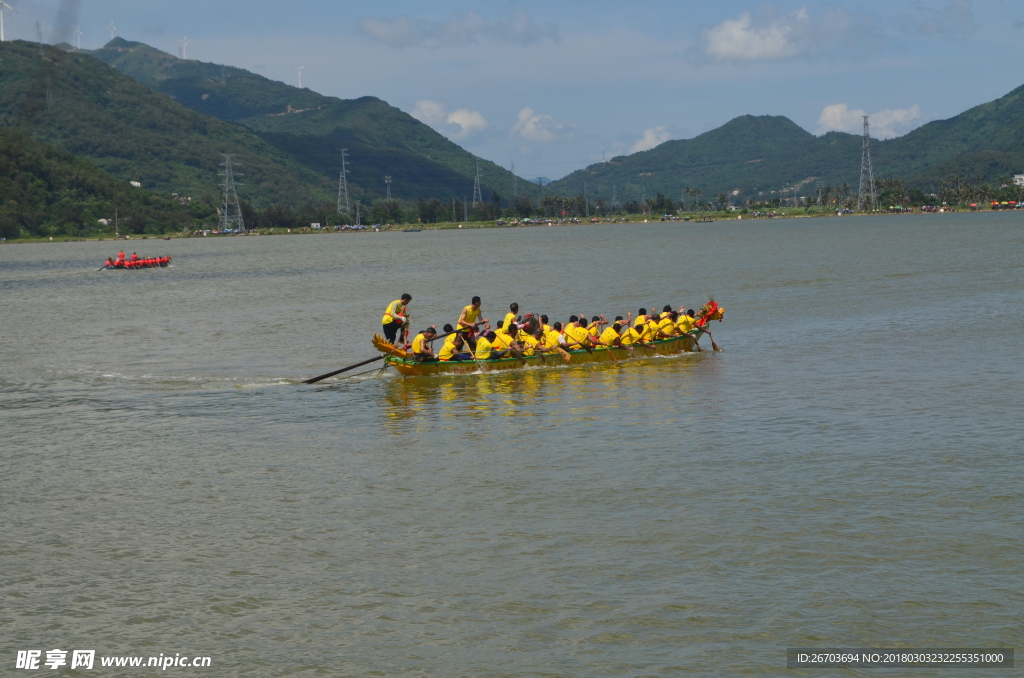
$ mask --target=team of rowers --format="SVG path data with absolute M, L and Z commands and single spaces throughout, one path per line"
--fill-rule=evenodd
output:
M 704 329 L 694 316 L 694 310 L 681 307 L 676 311 L 668 304 L 659 312 L 640 308 L 635 322 L 629 312 L 625 319 L 618 315 L 610 324 L 603 315 L 592 316 L 589 323 L 585 315 L 571 315 L 567 324 L 557 322 L 549 324 L 549 316 L 530 313 L 520 317 L 518 303 L 511 303 L 509 312 L 494 330 L 482 314 L 480 297 L 473 297 L 471 305 L 464 307 L 455 326 L 447 324 L 443 327 L 445 342 L 435 355 L 430 342 L 439 337 L 436 328 L 432 326 L 416 334 L 407 348 L 416 359 L 423 361 L 469 361 L 531 356 L 545 353 L 631 347 L 687 335 L 697 340 Z M 402 298 L 389 304 L 382 320 L 383 333 L 392 344 L 405 342 L 410 321 L 408 306 L 412 299 L 411 295 L 403 293 Z
M 122 268 L 126 269 L 143 268 L 160 267 L 168 265 L 171 260 L 171 256 L 163 257 L 146 257 L 140 258 L 137 253 L 133 253 L 130 258 L 126 259 L 125 253 L 121 250 L 115 259 L 109 256 L 105 264 L 105 268 Z

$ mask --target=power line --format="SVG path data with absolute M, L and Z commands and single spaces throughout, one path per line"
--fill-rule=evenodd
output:
M 220 165 L 225 169 L 221 174 L 224 178 L 223 187 L 224 191 L 223 204 L 220 216 L 219 230 L 235 230 L 244 231 L 245 227 L 237 195 L 231 154 L 223 154 L 226 161 Z
M 385 176 L 386 192 L 386 200 L 390 202 L 392 198 L 391 197 L 391 190 L 392 176 Z

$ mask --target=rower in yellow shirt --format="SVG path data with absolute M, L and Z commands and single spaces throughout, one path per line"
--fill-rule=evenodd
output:
M 411 351 L 415 358 L 421 361 L 437 361 L 437 358 L 428 344 L 432 340 L 436 337 L 436 328 L 432 326 L 417 334 L 412 343 Z
M 580 326 L 580 318 L 575 315 L 571 315 L 569 321 L 563 331 L 566 343 L 573 350 L 582 349 L 587 347 L 586 341 L 589 334 L 585 328 Z
M 693 316 L 694 311 L 692 309 L 684 310 L 685 306 L 680 307 L 677 322 L 677 327 L 680 333 L 692 333 L 697 329 L 695 319 Z
M 624 322 L 622 316 L 617 316 L 614 323 L 603 331 L 600 337 L 600 342 L 609 348 L 622 345 L 621 330 L 624 323 L 628 325 L 628 320 Z
M 640 313 L 638 316 L 637 323 L 622 334 L 621 341 L 624 346 L 632 346 L 644 344 L 648 343 L 646 319 L 645 319 L 646 309 L 640 309 Z
M 650 341 L 660 340 L 662 337 L 659 336 L 659 314 L 652 312 L 647 317 L 646 327 L 647 337 Z
M 497 339 L 496 332 L 487 329 L 480 338 L 476 341 L 475 360 L 501 359 L 507 352 L 494 349 L 494 343 Z
M 659 339 L 666 339 L 675 337 L 677 334 L 675 319 L 676 314 L 670 310 L 667 316 L 663 315 L 662 319 L 658 322 L 658 335 Z

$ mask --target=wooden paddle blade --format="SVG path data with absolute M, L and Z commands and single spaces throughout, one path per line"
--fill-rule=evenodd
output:
M 571 363 L 571 354 L 558 346 L 555 350 L 561 355 L 566 363 Z

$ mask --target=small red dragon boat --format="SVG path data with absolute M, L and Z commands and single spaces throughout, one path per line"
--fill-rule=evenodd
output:
M 172 257 L 168 256 L 165 257 L 143 257 L 132 260 L 117 259 L 109 258 L 103 268 L 106 270 L 134 270 L 148 268 L 166 267 L 171 263 Z

